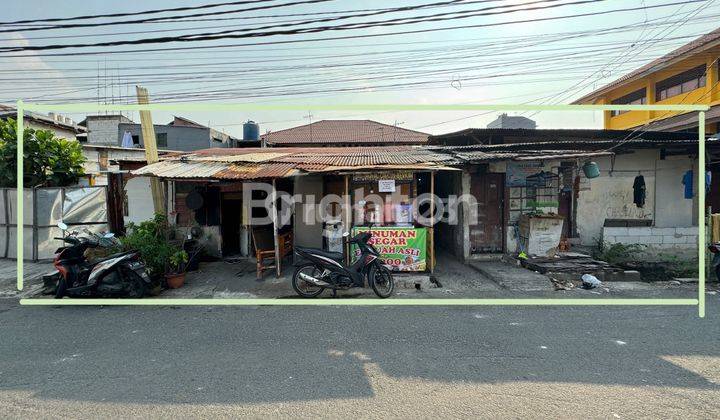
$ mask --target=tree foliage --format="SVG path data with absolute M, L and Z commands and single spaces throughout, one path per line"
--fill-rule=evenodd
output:
M 46 130 L 37 130 L 30 128 L 25 128 L 23 133 L 24 183 L 25 187 L 48 186 L 67 186 L 75 184 L 84 173 L 83 165 L 85 161 L 81 146 L 78 142 L 56 137 L 52 131 Z M 0 187 L 15 187 L 17 180 L 16 176 L 17 168 L 17 142 L 16 121 L 12 119 L 0 120 Z

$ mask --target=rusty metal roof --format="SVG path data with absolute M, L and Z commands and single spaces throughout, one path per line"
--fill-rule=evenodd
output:
M 462 164 L 506 160 L 530 160 L 575 159 L 589 156 L 608 155 L 613 153 L 604 151 L 588 151 L 565 148 L 549 150 L 534 147 L 539 143 L 532 143 L 512 150 L 480 145 L 461 147 L 420 147 L 408 146 L 374 147 L 296 148 L 260 149 L 245 148 L 237 149 L 209 149 L 164 157 L 160 162 L 132 171 L 136 175 L 147 175 L 167 178 L 237 180 L 267 179 L 287 177 L 305 173 L 392 169 L 427 170 L 451 170 Z
M 457 163 L 457 159 L 450 155 L 412 146 L 393 146 L 391 147 L 375 147 L 295 148 L 265 148 L 209 149 L 180 154 L 173 154 L 165 157 L 159 162 L 134 171 L 134 175 L 151 175 L 166 178 L 224 179 L 260 179 L 286 177 L 306 172 L 323 172 L 359 169 L 403 169 L 430 170 L 451 169 L 447 166 Z

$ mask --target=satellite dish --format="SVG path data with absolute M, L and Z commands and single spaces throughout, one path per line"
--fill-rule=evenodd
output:
M 192 210 L 197 210 L 203 207 L 204 199 L 201 193 L 197 191 L 192 191 L 186 196 L 185 201 L 187 207 Z

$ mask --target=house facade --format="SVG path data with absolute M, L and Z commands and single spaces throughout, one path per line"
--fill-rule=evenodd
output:
M 704 104 L 712 107 L 706 113 L 706 133 L 711 134 L 720 132 L 720 86 L 718 82 L 720 50 L 720 28 L 697 39 L 574 101 L 575 104 L 616 104 L 651 105 Z M 633 129 L 641 127 L 656 131 L 684 131 L 697 132 L 698 119 L 696 113 L 685 113 L 661 111 L 604 111 L 604 129 L 618 130 Z
M 191 151 L 217 147 L 222 148 L 238 147 L 242 142 L 236 138 L 227 134 L 184 118 L 175 116 L 172 122 L 165 125 L 155 124 L 154 128 L 157 147 L 161 149 L 184 151 Z M 117 125 L 115 144 L 121 147 L 124 136 L 130 136 L 135 147 L 144 148 L 144 142 L 141 124 L 129 122 L 122 122 Z
M 471 129 L 430 138 L 430 143 L 452 154 L 465 163 L 460 174 L 450 174 L 450 179 L 439 179 L 439 185 L 451 185 L 457 193 L 471 192 L 478 200 L 479 222 L 446 227 L 456 242 L 447 244 L 457 256 L 466 259 L 493 252 L 515 253 L 522 252 L 525 239 L 521 229 L 527 216 L 535 214 L 553 215 L 562 221 L 561 237 L 576 245 L 594 247 L 601 243 L 645 244 L 647 252 L 657 254 L 666 253 L 691 257 L 697 253 L 697 210 L 699 205 L 697 191 L 697 159 L 698 141 L 694 136 L 683 133 L 644 132 L 638 138 L 627 141 L 629 131 L 595 130 L 523 130 Z M 589 161 L 600 169 L 597 177 L 588 177 L 583 168 Z M 709 142 L 708 150 L 716 150 L 717 143 Z M 515 157 L 519 151 L 526 154 L 532 151 L 529 156 Z M 575 154 L 568 153 L 568 149 L 575 149 Z

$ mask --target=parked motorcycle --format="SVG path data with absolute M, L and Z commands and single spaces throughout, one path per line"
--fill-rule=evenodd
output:
M 709 251 L 713 254 L 713 258 L 711 262 L 711 266 L 715 272 L 716 280 L 720 282 L 720 242 L 716 242 L 708 246 Z
M 57 249 L 53 262 L 54 267 L 58 270 L 55 297 L 60 298 L 65 296 L 74 297 L 141 297 L 159 291 L 159 283 L 152 281 L 146 272 L 144 264 L 139 260 L 139 254 L 135 251 L 122 252 L 110 255 L 96 262 L 90 262 L 86 257 L 86 250 L 101 247 L 110 248 L 118 244 L 112 233 L 98 235 L 85 230 L 86 236 L 80 236 L 77 230 L 66 234 L 68 226 L 61 222 L 57 225 L 63 232 L 63 238 L 54 238 L 63 241 L 69 245 Z
M 355 287 L 364 287 L 366 280 L 378 297 L 387 298 L 391 296 L 395 288 L 393 276 L 387 265 L 381 263 L 379 252 L 369 243 L 371 232 L 362 232 L 347 242 L 357 245 L 360 254 L 356 262 L 349 266 L 344 265 L 344 256 L 341 252 L 330 252 L 314 248 L 296 247 L 295 252 L 305 260 L 297 264 L 292 280 L 292 287 L 298 295 L 308 298 L 317 297 L 326 289 L 332 289 L 335 296 L 338 290 L 343 290 Z M 346 242 L 350 234 L 345 232 L 343 236 Z

